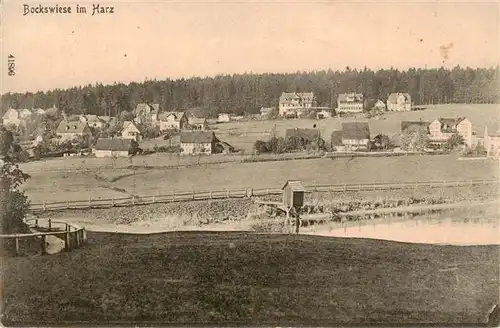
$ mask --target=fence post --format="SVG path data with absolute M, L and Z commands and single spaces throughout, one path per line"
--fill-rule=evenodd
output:
M 211 200 L 213 196 L 212 195 L 212 191 L 213 190 L 210 190 L 209 196 Z
M 91 209 L 91 197 L 89 197 L 89 199 L 88 208 Z
M 65 249 L 66 251 L 70 251 L 70 233 L 68 232 L 66 232 L 65 237 Z
M 69 200 L 67 200 L 66 203 L 66 209 L 69 209 Z
M 52 223 L 50 217 L 48 220 L 48 226 L 49 224 L 48 228 L 50 232 L 52 228 Z
M 82 228 L 82 234 L 83 242 L 85 243 L 87 239 L 86 235 L 86 231 L 85 228 Z
M 155 202 L 155 195 L 153 195 L 152 203 L 154 204 Z
M 230 189 L 228 189 L 226 193 L 226 198 L 230 198 Z
M 116 206 L 115 205 L 115 197 L 113 196 L 111 200 L 112 202 L 112 207 Z
M 36 219 L 35 222 L 35 227 L 38 227 L 38 219 Z
M 344 191 L 347 191 L 347 184 L 344 184 Z
M 132 205 L 135 205 L 135 196 L 132 196 Z
M 76 230 L 76 234 L 77 248 L 80 247 L 80 230 Z
M 195 200 L 195 193 L 193 189 L 192 192 L 192 200 Z
M 19 243 L 19 239 L 17 236 L 15 239 L 15 246 L 16 252 L 16 256 L 19 256 L 20 254 Z
M 41 238 L 41 253 L 42 255 L 46 254 L 46 235 L 42 235 Z
M 43 211 L 46 211 L 46 204 L 45 199 L 42 204 Z

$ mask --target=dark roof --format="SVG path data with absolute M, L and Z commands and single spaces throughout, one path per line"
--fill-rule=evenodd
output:
M 347 123 L 342 123 L 342 139 L 355 140 L 370 139 L 370 131 L 368 122 L 345 122 Z
M 130 149 L 132 140 L 131 139 L 109 138 L 99 138 L 96 143 L 95 148 L 97 150 L 102 150 L 123 151 L 127 151 Z
M 81 122 L 77 121 L 69 122 L 65 120 L 61 121 L 57 129 L 57 133 L 82 133 L 86 131 L 89 132 L 88 127 L 86 122 Z
M 402 121 L 401 124 L 401 132 L 402 132 L 411 126 L 417 126 L 428 127 L 430 123 L 431 122 L 421 121 Z
M 158 113 L 159 111 L 159 104 L 157 103 L 151 103 L 153 104 L 145 103 L 141 103 L 137 104 L 135 111 L 136 114 L 140 114 L 141 112 L 150 113 Z
M 438 121 L 444 125 L 448 126 L 449 127 L 453 127 L 457 125 L 466 118 L 464 117 L 460 117 L 458 118 L 439 118 Z
M 352 102 L 354 103 L 359 102 L 363 102 L 363 94 L 357 93 L 342 93 L 338 95 L 338 101 L 343 103 L 346 102 Z
M 296 128 L 294 129 L 287 129 L 285 133 L 285 138 L 292 137 L 294 136 L 303 138 L 305 140 L 312 141 L 315 137 L 319 138 L 321 135 L 320 131 L 315 129 Z
M 294 191 L 300 191 L 304 192 L 306 191 L 304 187 L 300 181 L 298 180 L 288 180 L 282 188 L 283 189 L 289 185 L 293 192 Z
M 183 143 L 210 143 L 213 141 L 217 141 L 217 138 L 215 137 L 215 133 L 211 131 L 181 131 L 180 136 L 180 142 Z
M 342 140 L 342 132 L 341 130 L 337 130 L 332 132 L 331 139 L 332 145 L 337 146 L 341 146 L 343 145 Z

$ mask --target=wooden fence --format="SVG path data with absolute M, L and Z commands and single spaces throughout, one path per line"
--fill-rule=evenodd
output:
M 78 248 L 85 244 L 87 239 L 85 228 L 72 225 L 62 221 L 50 219 L 38 218 L 33 219 L 26 219 L 25 222 L 28 226 L 37 230 L 46 230 L 46 232 L 39 231 L 39 232 L 19 234 L 0 234 L 0 240 L 5 241 L 14 241 L 16 257 L 21 254 L 21 241 L 24 241 L 37 239 L 40 244 L 40 252 L 42 255 L 47 254 L 47 239 L 51 236 L 58 238 L 64 241 L 64 250 L 69 251 L 74 248 Z
M 122 206 L 130 206 L 159 203 L 199 200 L 221 199 L 255 197 L 259 197 L 271 195 L 278 195 L 282 193 L 281 188 L 269 188 L 263 189 L 245 188 L 214 191 L 176 191 L 165 194 L 113 198 L 101 199 L 91 199 L 71 201 L 32 203 L 30 205 L 30 211 L 35 212 L 54 211 L 67 209 L 98 208 L 106 208 Z M 394 190 L 411 189 L 415 189 L 423 187 L 429 187 L 433 188 L 446 187 L 475 186 L 479 185 L 498 184 L 499 180 L 462 180 L 460 181 L 430 181 L 390 183 L 350 184 L 334 184 L 314 185 L 306 186 L 306 192 L 334 192 L 357 191 Z

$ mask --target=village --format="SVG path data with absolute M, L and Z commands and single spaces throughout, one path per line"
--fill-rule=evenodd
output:
M 271 140 L 254 140 L 254 153 L 277 152 L 295 152 L 310 148 L 329 152 L 417 151 L 427 153 L 459 149 L 465 154 L 498 158 L 500 149 L 500 133 L 489 130 L 486 123 L 483 131 L 473 131 L 471 119 L 464 117 L 437 117 L 431 121 L 400 121 L 400 130 L 398 135 L 371 132 L 370 121 L 385 120 L 393 113 L 409 112 L 422 109 L 413 105 L 409 93 L 391 93 L 385 102 L 378 100 L 369 102 L 362 94 L 354 93 L 339 94 L 336 108 L 317 107 L 314 92 L 293 93 L 283 92 L 276 107 L 262 107 L 259 114 L 240 116 L 220 112 L 217 118 L 208 118 L 191 111 L 169 111 L 160 107 L 159 103 L 138 103 L 134 112 L 123 113 L 120 117 L 102 116 L 87 114 L 66 114 L 54 106 L 50 108 L 17 109 L 9 108 L 3 116 L 3 125 L 10 129 L 23 146 L 25 161 L 58 156 L 124 157 L 143 153 L 148 154 L 160 151 L 189 155 L 231 154 L 242 152 L 219 137 L 217 131 L 222 124 L 233 122 L 256 122 L 285 120 L 289 121 L 281 139 L 272 134 L 278 146 L 264 147 Z M 340 121 L 341 125 L 329 135 L 322 135 L 314 121 Z M 309 128 L 294 127 L 294 120 L 310 120 Z M 149 149 L 142 146 L 147 140 L 162 140 Z

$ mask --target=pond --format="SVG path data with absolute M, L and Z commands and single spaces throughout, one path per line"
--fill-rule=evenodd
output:
M 414 215 L 395 219 L 391 218 L 367 220 L 362 220 L 344 223 L 330 223 L 304 228 L 301 232 L 305 234 L 311 234 L 323 236 L 357 238 L 365 238 L 387 240 L 412 243 L 461 245 L 496 245 L 500 244 L 499 216 L 493 213 L 476 213 L 472 215 L 465 213 L 445 211 L 440 213 Z

